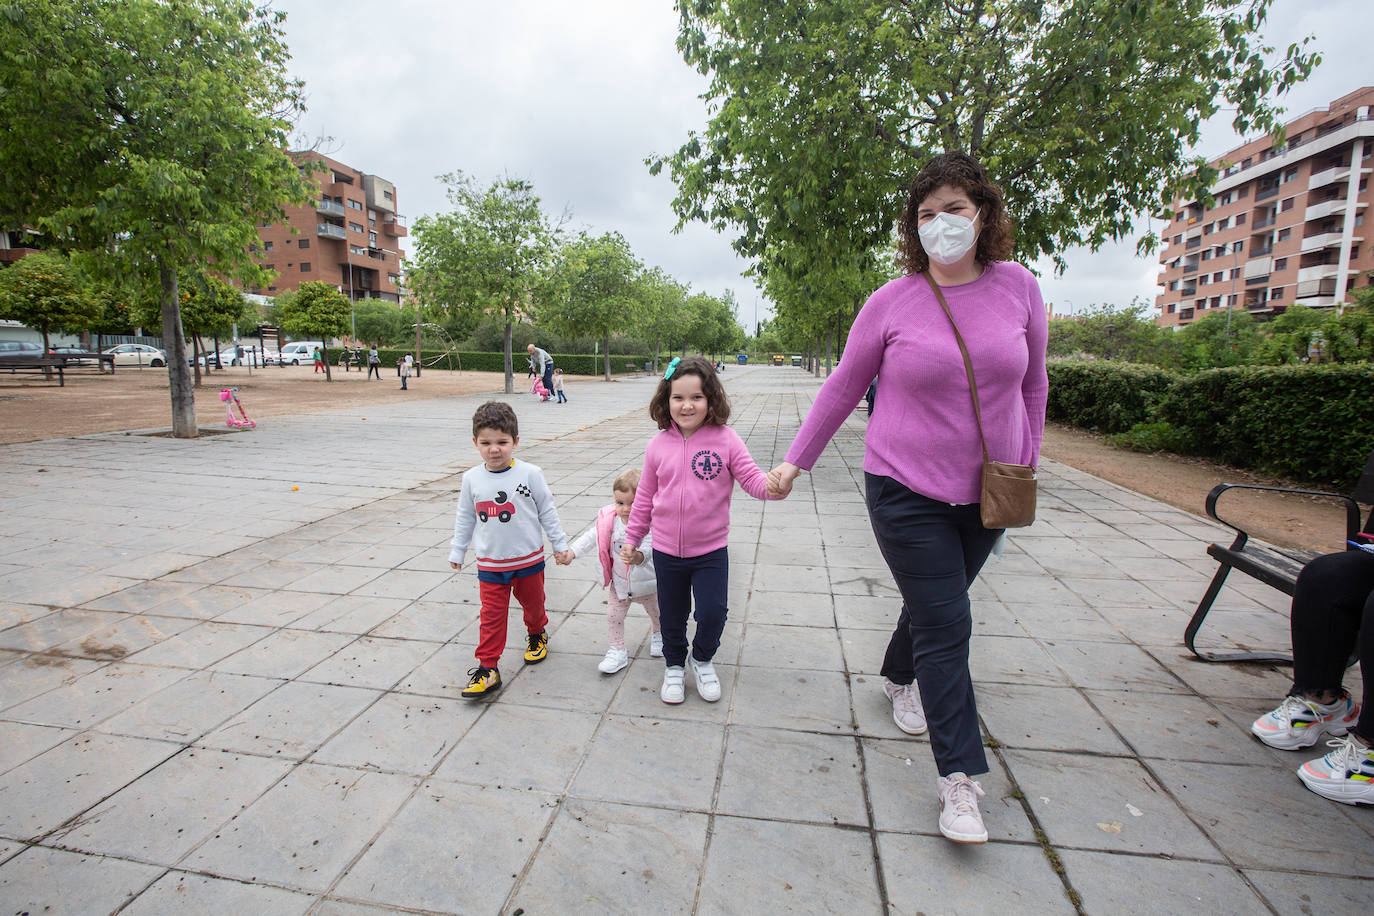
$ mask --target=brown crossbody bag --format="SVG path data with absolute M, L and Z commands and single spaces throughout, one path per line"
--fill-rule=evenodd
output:
M 1034 522 L 1036 506 L 1036 469 L 1029 465 L 1013 464 L 989 460 L 978 395 L 970 356 L 956 323 L 940 288 L 927 270 L 924 275 L 949 319 L 965 365 L 982 449 L 982 465 L 980 511 L 982 523 L 988 530 L 1029 526 Z

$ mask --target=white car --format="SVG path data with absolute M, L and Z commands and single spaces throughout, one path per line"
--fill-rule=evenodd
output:
M 162 350 L 148 345 L 138 344 L 122 344 L 107 349 L 102 352 L 114 355 L 114 366 L 139 366 L 162 367 L 166 365 L 166 353 Z
M 238 356 L 238 350 L 232 345 L 222 349 L 219 353 L 218 367 L 271 365 L 276 363 L 276 351 L 269 351 L 265 353 L 260 353 L 255 357 L 256 345 L 241 344 L 242 356 Z M 203 368 L 208 360 L 211 365 L 215 366 L 215 359 L 213 354 L 204 354 L 198 359 Z M 188 356 L 188 364 L 192 360 Z

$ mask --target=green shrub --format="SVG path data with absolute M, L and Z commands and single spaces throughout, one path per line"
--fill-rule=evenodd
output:
M 500 352 L 449 351 L 437 349 L 426 349 L 422 351 L 421 363 L 427 368 L 450 369 L 496 372 L 504 372 L 504 354 Z M 567 354 L 551 353 L 555 366 L 572 375 L 592 375 L 601 373 L 604 358 L 589 354 Z M 612 374 L 624 374 L 629 363 L 641 367 L 650 358 L 640 355 L 611 355 L 610 362 Z M 382 367 L 394 370 L 397 361 L 407 353 L 414 353 L 413 348 L 378 348 Z M 522 350 L 512 353 L 512 368 L 517 379 L 525 377 L 528 371 L 527 354 Z
M 1192 447 L 1191 436 L 1187 431 L 1178 429 L 1166 421 L 1152 421 L 1135 424 L 1127 431 L 1106 436 L 1106 441 L 1113 446 L 1133 451 L 1152 453 L 1166 451 L 1182 454 L 1189 454 Z
M 1177 377 L 1174 373 L 1151 366 L 1104 361 L 1056 360 L 1048 364 L 1049 387 L 1047 417 L 1052 420 L 1105 433 L 1125 432 L 1137 424 L 1152 420 L 1157 405 L 1167 393 Z

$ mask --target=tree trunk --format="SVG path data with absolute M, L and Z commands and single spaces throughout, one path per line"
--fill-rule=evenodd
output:
M 202 381 L 201 376 L 201 372 L 200 357 L 203 352 L 203 348 L 199 346 L 199 336 L 196 335 L 191 338 L 191 359 L 193 378 L 193 387 L 199 387 Z
M 212 339 L 214 346 L 214 367 L 217 371 L 223 368 L 220 361 L 220 355 L 221 347 L 217 331 L 212 334 Z M 211 362 L 207 357 L 207 370 Z
M 42 356 L 45 358 L 51 355 L 51 351 L 48 328 L 46 326 L 41 329 L 43 339 Z M 45 380 L 50 380 L 52 375 L 52 369 L 48 366 L 43 366 L 43 373 Z
M 512 342 L 513 322 L 509 317 L 505 326 L 504 339 L 505 394 L 514 394 L 512 359 Z
M 655 338 L 654 347 L 653 371 L 656 375 L 660 370 L 660 362 L 661 340 L 660 336 Z
M 610 338 L 608 334 L 602 341 L 602 346 L 604 357 L 604 380 L 608 382 L 611 381 L 611 377 L 609 343 Z
M 415 356 L 413 369 L 415 377 L 419 378 L 421 374 L 421 338 L 422 320 L 419 307 L 417 304 L 416 313 Z
M 188 366 L 179 305 L 177 277 L 175 267 L 159 259 L 158 268 L 160 275 L 162 331 L 167 361 L 172 418 L 172 435 L 178 438 L 196 438 L 198 434 L 191 374 Z
M 827 338 L 825 360 L 827 377 L 833 370 L 833 355 L 837 340 L 837 331 L 832 330 Z
M 324 364 L 327 382 L 332 381 L 330 370 L 330 363 L 326 341 L 321 341 L 320 352 Z

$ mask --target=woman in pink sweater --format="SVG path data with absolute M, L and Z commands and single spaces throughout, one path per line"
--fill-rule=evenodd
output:
M 667 704 L 683 703 L 685 665 L 691 666 L 698 695 L 709 703 L 721 699 L 720 681 L 712 663 L 727 618 L 729 507 L 735 481 L 754 498 L 767 499 L 767 480 L 737 433 L 727 425 L 731 406 L 714 367 L 702 357 L 672 360 L 650 403 L 649 412 L 661 430 L 647 445 L 642 475 L 628 523 L 621 557 L 630 564 L 643 538 L 652 529 L 652 557 L 656 574 L 665 671 L 660 698 Z M 688 655 L 687 622 L 694 596 L 697 625 Z
M 899 227 L 899 261 L 907 274 L 876 291 L 856 317 L 839 368 L 827 379 L 782 464 L 768 475 L 770 492 L 785 496 L 801 469 L 809 469 L 876 375 L 879 394 L 866 431 L 866 499 L 876 539 L 904 601 L 881 668 L 898 727 L 913 735 L 929 730 L 939 773 L 940 829 L 947 838 L 964 843 L 986 843 L 987 834 L 977 802 L 982 787 L 971 778 L 988 772 L 968 665 L 972 620 L 968 590 L 1001 532 L 982 527 L 979 509 L 982 452 L 965 367 L 950 323 L 925 275 L 939 284 L 968 349 L 976 379 L 989 458 L 1005 462 L 1038 465 L 1048 386 L 1045 368 L 1047 318 L 1037 283 L 1025 268 L 1005 260 L 1011 253 L 1011 230 L 999 191 L 976 160 L 961 152 L 936 156 L 914 180 Z

